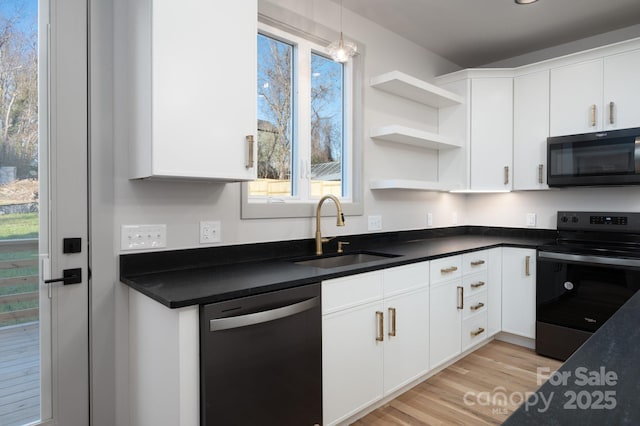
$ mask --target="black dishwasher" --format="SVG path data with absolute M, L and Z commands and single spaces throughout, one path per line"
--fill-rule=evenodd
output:
M 317 283 L 304 286 L 200 306 L 201 422 L 202 426 L 225 425 L 282 425 L 309 426 L 322 425 L 321 285 Z

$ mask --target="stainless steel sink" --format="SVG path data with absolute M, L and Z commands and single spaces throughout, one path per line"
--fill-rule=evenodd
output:
M 360 253 L 354 253 L 331 256 L 332 257 L 319 257 L 306 260 L 294 261 L 295 264 L 315 267 L 325 269 L 361 264 L 385 259 L 395 257 L 398 255 L 366 252 L 362 252 Z

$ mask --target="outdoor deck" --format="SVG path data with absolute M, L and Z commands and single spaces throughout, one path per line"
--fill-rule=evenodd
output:
M 39 343 L 39 331 L 37 322 L 0 328 L 0 425 L 7 426 L 21 426 L 39 419 L 40 404 Z

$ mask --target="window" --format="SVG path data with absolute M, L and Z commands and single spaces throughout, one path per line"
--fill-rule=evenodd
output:
M 355 165 L 353 153 L 354 63 L 340 64 L 329 59 L 323 46 L 273 27 L 261 24 L 257 40 L 258 44 L 257 99 L 258 112 L 257 129 L 258 153 L 258 179 L 243 186 L 243 217 L 296 217 L 312 215 L 312 208 L 290 208 L 296 205 L 313 205 L 325 194 L 337 195 L 346 204 L 357 202 L 359 198 L 355 193 L 354 176 Z M 274 213 L 267 210 L 284 210 L 280 207 L 270 208 L 274 204 L 289 206 L 285 213 Z

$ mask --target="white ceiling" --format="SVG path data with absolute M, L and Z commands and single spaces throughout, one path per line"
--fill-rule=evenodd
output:
M 475 67 L 561 44 L 619 29 L 640 23 L 640 0 L 543 0 L 527 5 L 516 5 L 513 0 L 343 0 L 344 7 L 446 58 L 464 68 Z M 332 0 L 339 4 L 341 0 Z M 346 34 L 349 28 L 344 28 Z

